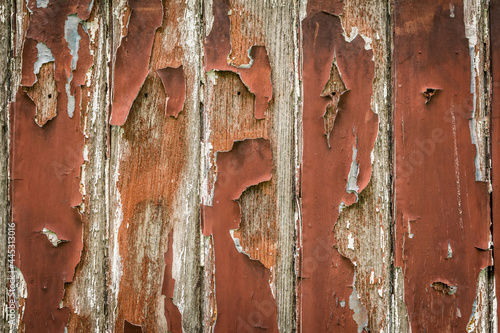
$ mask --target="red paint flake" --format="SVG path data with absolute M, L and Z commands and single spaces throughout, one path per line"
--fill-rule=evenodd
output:
M 299 323 L 301 332 L 356 332 L 358 327 L 349 308 L 349 298 L 351 294 L 354 274 L 354 266 L 349 259 L 342 256 L 335 247 L 337 243 L 333 229 L 339 214 L 340 205 L 349 206 L 356 201 L 356 193 L 347 193 L 347 182 L 353 158 L 353 147 L 357 149 L 356 161 L 359 165 L 357 184 L 360 192 L 366 187 L 371 177 L 371 155 L 378 130 L 378 116 L 371 111 L 371 96 L 374 73 L 374 64 L 372 60 L 372 51 L 365 50 L 363 39 L 359 36 L 349 43 L 342 37 L 343 30 L 339 17 L 322 12 L 309 11 L 308 16 L 302 21 L 303 41 L 303 89 L 304 93 L 303 126 L 303 156 L 301 182 L 302 212 L 302 244 L 300 255 L 300 272 L 298 289 Z M 338 110 L 332 131 L 328 136 L 329 144 L 325 141 L 325 126 L 323 117 L 326 107 L 333 102 L 331 96 L 321 96 L 329 79 L 334 56 L 347 91 L 342 94 L 337 105 Z
M 110 121 L 111 125 L 123 125 L 128 117 L 132 104 L 137 96 L 143 83 L 149 72 L 149 64 L 155 33 L 157 29 L 161 26 L 163 17 L 163 9 L 161 0 L 129 0 L 128 4 L 131 9 L 130 19 L 128 25 L 128 34 L 121 39 L 121 44 L 117 50 L 114 71 L 113 91 L 112 112 Z
M 255 94 L 255 119 L 264 119 L 266 111 L 272 98 L 271 68 L 269 58 L 265 46 L 253 46 L 250 50 L 250 55 L 253 61 L 247 66 L 236 67 L 229 64 L 228 57 L 231 51 L 230 30 L 230 20 L 228 16 L 228 12 L 230 8 L 229 0 L 214 0 L 213 7 L 214 20 L 210 34 L 207 37 L 205 43 L 205 70 L 230 71 L 238 74 L 251 93 Z
M 132 324 L 125 320 L 124 321 L 124 333 L 142 333 L 143 331 L 141 326 Z
M 470 92 L 471 70 L 468 41 L 465 37 L 463 2 L 459 1 L 397 1 L 394 7 L 395 23 L 394 56 L 395 78 L 395 113 L 394 117 L 396 218 L 395 225 L 395 264 L 403 269 L 405 297 L 411 329 L 415 332 L 446 332 L 465 331 L 476 295 L 477 279 L 481 269 L 491 264 L 488 246 L 490 221 L 487 184 L 475 181 L 475 164 L 476 150 L 471 141 L 469 121 L 473 107 L 473 97 Z M 442 281 L 456 289 L 456 293 L 435 292 L 436 282 Z M 439 89 L 428 103 L 422 94 L 428 88 Z M 452 259 L 448 258 L 448 243 L 453 251 Z M 454 16 L 450 11 L 450 7 L 454 7 Z
M 166 115 L 171 116 L 177 118 L 178 115 L 183 109 L 186 93 L 186 86 L 184 73 L 182 65 L 176 68 L 168 67 L 162 69 L 158 69 L 157 72 L 161 79 L 167 96 L 166 100 L 166 104 L 165 109 Z
M 176 333 L 182 333 L 182 319 L 181 314 L 176 306 L 173 301 L 175 282 L 172 276 L 173 252 L 172 246 L 173 242 L 173 230 L 169 233 L 168 246 L 168 251 L 164 254 L 165 264 L 164 277 L 162 289 L 162 294 L 165 295 L 165 316 L 167 320 L 168 328 L 169 332 Z
M 272 167 L 272 159 L 270 141 L 263 139 L 251 139 L 235 143 L 231 151 L 217 153 L 217 179 L 214 190 L 213 206 L 202 206 L 202 220 L 203 232 L 206 236 L 212 235 L 214 242 L 215 266 L 216 303 L 217 317 L 215 327 L 215 332 L 249 332 L 257 329 L 270 332 L 278 332 L 277 323 L 277 308 L 269 285 L 270 271 L 259 261 L 250 259 L 246 254 L 238 252 L 229 230 L 238 228 L 241 220 L 241 210 L 237 200 L 246 188 L 271 179 Z

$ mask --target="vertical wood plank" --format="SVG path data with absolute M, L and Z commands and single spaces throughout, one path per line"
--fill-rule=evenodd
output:
M 492 263 L 489 247 L 490 208 L 487 183 L 479 181 L 476 161 L 484 158 L 474 145 L 475 126 L 470 126 L 470 119 L 476 119 L 473 110 L 482 113 L 474 105 L 474 96 L 481 98 L 471 86 L 471 79 L 476 80 L 473 71 L 476 67 L 470 57 L 476 53 L 467 40 L 466 21 L 464 14 L 464 3 L 460 1 L 425 2 L 397 1 L 394 6 L 395 28 L 394 51 L 395 81 L 395 202 L 396 206 L 395 253 L 396 266 L 401 267 L 404 278 L 405 298 L 412 330 L 436 330 L 447 332 L 469 329 L 474 331 L 480 323 L 476 323 L 477 313 L 485 310 L 477 306 L 480 300 L 476 294 L 476 288 L 482 270 Z M 417 19 L 415 12 L 422 13 Z
M 303 36 L 303 78 L 304 101 L 303 128 L 302 203 L 301 268 L 299 298 L 301 331 L 323 331 L 339 329 L 349 331 L 368 329 L 372 331 L 388 330 L 390 326 L 391 286 L 391 217 L 392 213 L 391 176 L 390 39 L 388 16 L 389 7 L 387 2 L 366 2 L 358 1 L 334 2 L 308 1 L 306 15 L 302 22 Z
M 10 87 L 13 74 L 12 71 L 12 55 L 13 55 L 11 35 L 11 20 L 12 2 L 4 1 L 0 4 L 0 67 L 2 70 L 0 73 L 0 241 L 0 284 L 7 287 L 0 295 L 1 309 L 3 314 L 0 323 L 0 330 L 4 332 L 8 332 L 10 326 L 13 326 L 15 319 L 15 307 L 13 307 L 12 316 L 10 316 L 10 301 L 15 302 L 15 281 L 7 278 L 11 277 L 8 252 L 9 248 L 8 233 L 8 227 L 10 216 L 9 191 L 9 171 L 8 167 L 9 153 L 9 126 L 8 107 L 10 96 Z M 9 236 L 13 238 L 11 244 L 15 246 L 15 233 Z
M 206 23 L 205 60 L 206 79 L 205 86 L 203 142 L 204 150 L 202 201 L 204 205 L 212 205 L 212 190 L 215 180 L 216 151 L 230 151 L 234 141 L 253 138 L 270 138 L 274 165 L 271 180 L 246 190 L 239 200 L 241 211 L 241 222 L 231 236 L 238 241 L 242 251 L 251 258 L 260 261 L 271 273 L 270 283 L 276 304 L 278 326 L 281 331 L 293 331 L 295 326 L 295 282 L 294 259 L 295 237 L 295 182 L 296 158 L 295 123 L 298 110 L 299 88 L 296 80 L 298 59 L 297 51 L 298 32 L 296 28 L 298 9 L 294 2 L 282 1 L 261 2 L 245 1 L 215 1 L 206 3 L 205 10 Z M 206 311 L 205 327 L 207 332 L 216 320 L 217 296 L 214 284 L 223 287 L 224 281 L 214 282 L 211 270 L 214 265 L 217 272 L 217 253 L 213 253 L 211 238 L 206 238 L 207 255 L 205 266 L 207 273 L 205 294 L 212 300 Z M 238 321 L 240 328 L 258 325 L 259 320 L 269 320 L 273 312 L 263 307 L 259 309 L 242 309 Z M 272 89 L 272 98 L 265 114 L 266 119 L 257 119 L 260 94 L 255 85 L 267 86 L 269 78 Z M 256 77 L 252 77 L 252 71 L 258 73 L 267 66 L 260 67 L 263 59 L 255 56 L 252 63 L 248 56 L 257 51 L 266 53 L 269 59 L 270 73 L 266 72 Z
M 131 325 L 139 326 L 145 331 L 165 331 L 182 326 L 187 332 L 200 330 L 199 212 L 199 142 L 200 138 L 199 91 L 201 57 L 200 48 L 200 5 L 198 1 L 179 2 L 161 1 L 137 2 L 113 1 L 113 26 L 113 104 L 121 105 L 119 109 L 112 107 L 112 113 L 119 112 L 125 114 L 123 126 L 111 126 L 110 193 L 110 284 L 111 330 L 120 331 Z M 175 91 L 167 91 L 169 86 L 160 76 L 159 70 L 181 67 L 186 86 L 176 86 Z M 171 117 L 166 113 L 169 100 L 185 94 L 184 108 L 176 117 Z M 128 86 L 129 72 L 136 81 L 138 76 L 145 75 L 144 83 Z M 123 97 L 132 102 L 130 112 L 117 99 Z M 141 54 L 150 53 L 150 57 L 127 58 L 127 54 Z M 182 317 L 172 315 L 170 311 L 176 307 Z M 171 293 L 171 283 L 174 283 L 173 300 Z M 147 43 L 152 34 L 152 46 Z
M 108 161 L 107 157 L 109 102 L 109 60 L 111 42 L 110 35 L 110 5 L 108 1 L 99 1 L 94 4 L 92 13 L 85 23 L 85 27 L 90 39 L 90 52 L 93 57 L 93 63 L 86 75 L 81 101 L 83 133 L 85 137 L 83 152 L 82 172 L 80 176 L 81 190 L 83 197 L 82 211 L 83 227 L 82 235 L 83 247 L 80 262 L 76 269 L 74 282 L 66 289 L 65 301 L 70 305 L 72 312 L 68 326 L 68 331 L 73 332 L 83 331 L 92 332 L 104 332 L 108 329 L 107 284 L 108 264 L 108 235 L 107 208 Z

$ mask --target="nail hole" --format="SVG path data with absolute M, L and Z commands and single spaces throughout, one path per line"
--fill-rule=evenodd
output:
M 48 94 L 48 98 L 51 98 L 53 96 L 50 94 Z
M 238 90 L 237 95 L 241 95 L 241 92 L 239 91 Z
M 144 97 L 146 97 L 147 99 L 148 95 L 147 92 L 146 94 L 145 92 Z

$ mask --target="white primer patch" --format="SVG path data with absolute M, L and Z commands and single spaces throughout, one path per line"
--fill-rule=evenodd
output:
M 48 239 L 52 244 L 54 247 L 58 247 L 59 244 L 66 241 L 59 239 L 56 233 L 46 228 L 43 228 L 42 232 Z
M 78 60 L 79 43 L 81 38 L 78 32 L 78 25 L 82 22 L 75 13 L 67 16 L 64 29 L 65 33 L 65 39 L 68 43 L 68 48 L 70 49 L 70 53 L 72 57 L 71 64 L 71 72 L 67 80 L 65 87 L 67 98 L 67 108 L 68 116 L 72 119 L 75 109 L 75 97 L 71 93 L 71 82 L 73 78 L 73 72 L 76 68 Z
M 36 0 L 36 4 L 37 8 L 47 8 L 48 5 L 50 1 L 48 0 Z
M 37 47 L 38 52 L 37 59 L 34 64 L 34 74 L 38 74 L 42 65 L 46 63 L 52 62 L 56 60 L 55 59 L 52 53 L 50 48 L 45 44 L 43 42 L 39 42 L 36 47 Z
M 354 276 L 353 287 L 352 285 L 353 290 L 349 298 L 349 308 L 354 311 L 353 318 L 356 323 L 357 323 L 358 327 L 358 333 L 361 333 L 368 325 L 368 320 L 367 311 L 365 307 L 361 302 L 359 297 L 356 291 L 355 283 L 356 273 Z

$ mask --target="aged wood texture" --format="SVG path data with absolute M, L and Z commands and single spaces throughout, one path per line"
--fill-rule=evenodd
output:
M 125 321 L 141 327 L 143 331 L 167 331 L 167 327 L 180 327 L 189 332 L 199 331 L 201 327 L 199 320 L 200 298 L 199 243 L 200 235 L 199 212 L 199 147 L 200 129 L 199 106 L 201 55 L 199 30 L 201 26 L 200 8 L 198 1 L 176 2 L 156 0 L 148 2 L 148 6 L 161 9 L 162 13 L 149 7 L 139 10 L 131 9 L 130 20 L 123 25 L 128 29 L 122 39 L 122 8 L 126 8 L 126 2 L 113 1 L 113 9 L 115 62 L 113 87 L 129 90 L 135 100 L 131 105 L 130 114 L 125 108 L 119 112 L 129 116 L 122 127 L 112 127 L 110 173 L 110 238 L 111 253 L 110 280 L 111 330 L 121 331 Z M 185 98 L 183 110 L 174 118 L 165 113 L 167 97 L 158 70 L 182 66 L 186 84 L 185 89 L 176 89 L 174 93 L 185 93 L 187 96 L 175 96 L 181 100 Z M 173 235 L 171 275 L 175 281 L 173 301 L 182 316 L 182 323 L 166 323 L 163 287 L 165 260 L 170 235 Z M 142 86 L 127 85 L 130 71 L 140 70 L 145 79 Z M 161 18 L 151 43 L 141 44 L 149 38 L 151 18 L 142 17 L 143 15 Z M 121 65 L 119 58 L 132 55 L 130 69 Z M 125 45 L 134 48 L 126 55 L 119 49 Z M 125 43 L 133 31 L 137 43 Z M 144 53 L 150 53 L 151 57 L 144 57 Z M 141 27 L 143 23 L 148 25 L 147 29 Z M 141 56 L 134 58 L 135 52 Z
M 27 1 L 28 19 L 22 22 L 26 9 L 20 10 L 21 24 L 15 26 L 20 32 L 16 36 L 15 43 L 23 45 L 21 85 L 28 86 L 36 85 L 32 88 L 19 88 L 10 109 L 10 119 L 13 129 L 11 137 L 11 199 L 13 203 L 12 220 L 16 227 L 16 264 L 20 269 L 26 288 L 18 310 L 22 315 L 20 329 L 27 332 L 60 331 L 67 325 L 71 309 L 63 301 L 66 284 L 73 282 L 75 268 L 79 261 L 82 248 L 82 221 L 80 213 L 82 200 L 80 189 L 80 173 L 83 160 L 83 142 L 82 123 L 80 115 L 81 87 L 84 83 L 86 72 L 93 60 L 89 52 L 89 37 L 83 26 L 83 22 L 88 19 L 92 8 L 89 2 L 73 1 L 69 3 L 53 3 L 51 7 Z M 55 71 L 41 72 L 40 68 L 46 63 L 52 63 Z M 51 116 L 38 118 L 36 112 L 43 109 L 42 114 Z M 56 103 L 51 102 L 52 98 L 58 98 Z M 16 37 L 25 35 L 26 39 Z M 33 173 L 33 166 L 38 167 Z M 27 93 L 31 93 L 32 100 Z
M 253 138 L 265 138 L 270 140 L 273 159 L 273 170 L 271 180 L 244 192 L 240 199 L 242 222 L 232 236 L 239 241 L 241 249 L 253 259 L 258 260 L 272 272 L 270 282 L 276 304 L 280 331 L 291 331 L 295 329 L 295 304 L 294 287 L 295 283 L 294 260 L 295 234 L 295 186 L 296 154 L 295 135 L 298 106 L 297 57 L 297 5 L 289 1 L 263 2 L 222 0 L 205 5 L 205 68 L 207 72 L 205 84 L 203 143 L 205 160 L 202 193 L 204 205 L 211 205 L 215 170 L 215 151 L 230 151 L 234 141 Z M 266 85 L 269 79 L 272 86 L 272 99 L 264 115 L 257 112 L 259 95 L 253 86 Z M 258 318 L 266 318 L 273 313 L 262 307 L 256 314 L 253 310 L 243 315 L 244 325 L 258 324 Z M 269 69 L 263 62 L 251 62 L 247 55 L 252 56 L 257 48 L 263 56 L 264 50 L 269 58 Z M 208 316 L 205 323 L 207 331 L 214 324 L 217 309 L 212 306 L 205 312 L 213 314 Z M 217 266 L 217 252 L 207 259 L 206 268 L 213 267 L 212 260 Z M 215 288 L 207 275 L 206 296 Z M 249 69 L 243 72 L 245 65 L 250 63 Z M 214 243 L 207 238 L 207 246 Z
M 94 4 L 92 13 L 84 25 L 89 36 L 90 46 L 90 53 L 93 57 L 93 63 L 86 74 L 85 83 L 82 89 L 81 99 L 82 121 L 82 131 L 85 137 L 83 149 L 83 163 L 81 169 L 80 191 L 83 197 L 81 208 L 83 227 L 82 233 L 83 245 L 80 262 L 76 269 L 74 282 L 66 287 L 65 304 L 69 305 L 72 311 L 68 325 L 68 331 L 105 332 L 108 326 L 107 290 L 108 259 L 107 205 L 108 167 L 107 158 L 109 94 L 109 70 L 108 66 L 111 42 L 107 36 L 110 30 L 109 21 L 109 1 L 99 1 Z
M 405 297 L 411 329 L 415 331 L 428 331 L 453 332 L 474 329 L 474 312 L 480 310 L 476 305 L 476 286 L 481 270 L 492 263 L 489 247 L 490 208 L 487 183 L 477 181 L 476 152 L 473 142 L 475 127 L 468 124 L 473 118 L 475 91 L 471 91 L 471 54 L 465 28 L 463 3 L 444 1 L 397 1 L 394 6 L 395 28 L 394 51 L 395 75 L 395 111 L 394 122 L 395 136 L 395 255 L 396 265 L 401 267 L 404 278 Z
M 495 224 L 500 212 L 496 193 L 500 190 L 500 125 L 498 88 L 500 84 L 500 5 L 498 0 L 306 0 L 192 0 L 182 1 L 160 0 L 11 0 L 0 3 L 0 188 L 0 280 L 4 282 L 2 332 L 453 332 L 497 332 L 496 274 L 492 259 L 500 233 Z M 15 242 L 15 266 L 8 265 L 10 242 Z M 12 318 L 8 306 L 15 301 Z
M 1 310 L 3 315 L 0 321 L 0 331 L 8 332 L 10 326 L 14 326 L 16 319 L 16 312 L 15 303 L 16 299 L 15 280 L 13 279 L 15 270 L 13 263 L 15 247 L 15 232 L 8 235 L 10 214 L 9 197 L 8 193 L 9 189 L 9 166 L 8 162 L 9 152 L 9 128 L 8 105 L 10 94 L 11 79 L 10 70 L 13 65 L 13 53 L 11 42 L 11 14 L 13 10 L 12 3 L 4 1 L 0 5 L 0 68 L 3 68 L 0 72 L 0 237 L 1 241 L 0 246 L 0 283 L 5 287 L 0 294 Z M 10 244 L 14 246 L 11 256 L 8 256 L 9 244 L 9 237 L 12 237 Z

